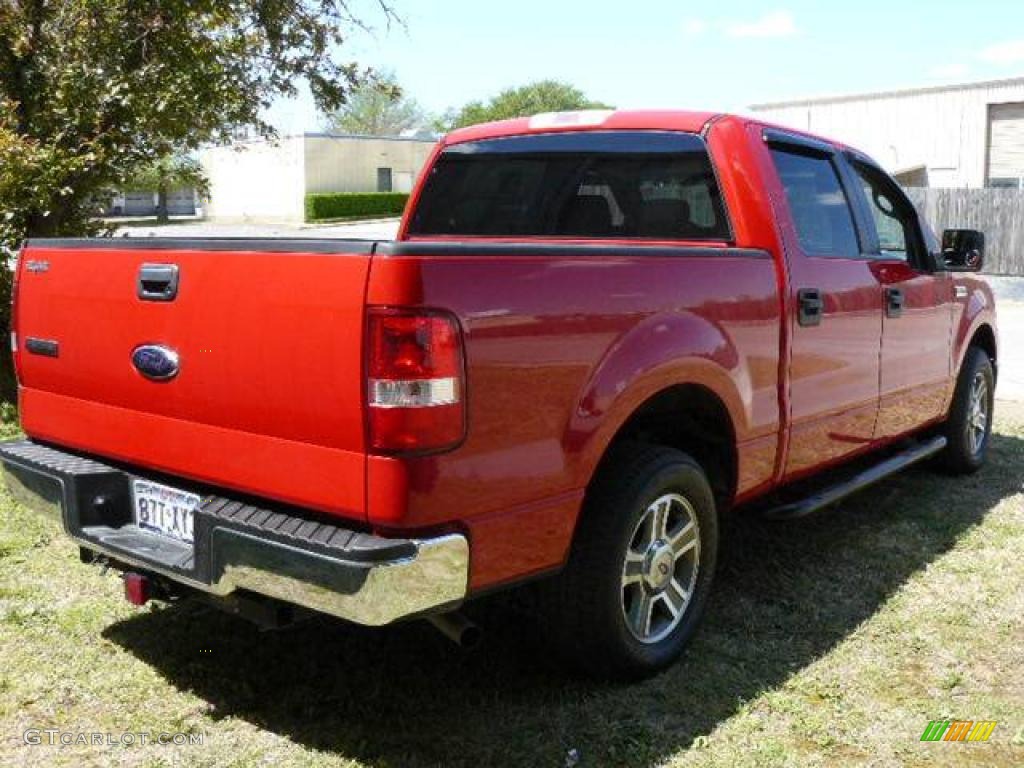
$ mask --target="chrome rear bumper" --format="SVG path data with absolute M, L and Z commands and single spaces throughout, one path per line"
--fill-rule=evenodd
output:
M 458 533 L 423 539 L 391 539 L 349 530 L 324 519 L 289 508 L 275 508 L 202 493 L 202 504 L 195 514 L 194 546 L 139 529 L 132 519 L 130 496 L 131 479 L 141 475 L 26 439 L 0 444 L 0 462 L 7 488 L 21 503 L 59 521 L 68 535 L 82 547 L 124 564 L 213 595 L 224 596 L 243 589 L 366 625 L 384 625 L 405 617 L 455 609 L 467 595 L 469 550 L 466 538 Z M 158 479 L 191 491 L 188 481 Z

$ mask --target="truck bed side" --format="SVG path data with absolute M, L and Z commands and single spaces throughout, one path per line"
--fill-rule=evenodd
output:
M 780 314 L 773 259 L 763 250 L 596 245 L 565 246 L 432 243 L 412 242 L 384 246 L 372 265 L 368 302 L 372 304 L 419 304 L 446 308 L 457 314 L 465 333 L 469 412 L 469 438 L 456 452 L 413 459 L 370 457 L 368 467 L 369 519 L 383 525 L 436 527 L 457 515 L 470 532 L 474 548 L 472 584 L 479 587 L 562 563 L 586 486 L 606 446 L 633 411 L 657 392 L 685 381 L 705 388 L 723 401 L 736 428 L 738 492 L 745 493 L 772 480 L 779 430 L 778 386 Z

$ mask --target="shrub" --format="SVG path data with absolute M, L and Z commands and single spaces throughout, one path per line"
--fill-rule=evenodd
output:
M 368 216 L 385 216 L 401 214 L 409 197 L 408 193 L 319 193 L 305 195 L 305 220 L 311 222 L 338 218 Z

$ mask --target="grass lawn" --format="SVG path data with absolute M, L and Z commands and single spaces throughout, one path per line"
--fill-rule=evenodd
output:
M 78 562 L 75 550 L 52 525 L 0 496 L 0 765 L 415 766 L 645 766 L 1024 765 L 1024 409 L 1002 405 L 989 466 L 975 477 L 953 480 L 920 468 L 867 491 L 835 510 L 803 521 L 772 525 L 746 521 L 730 524 L 715 595 L 705 625 L 679 665 L 647 683 L 627 688 L 571 680 L 554 669 L 511 608 L 483 606 L 490 634 L 475 653 L 461 652 L 421 622 L 374 632 L 323 619 L 277 633 L 262 633 L 242 621 L 194 604 L 136 610 L 122 600 L 119 580 Z M 26 746 L 21 735 L 27 727 L 76 732 L 183 731 L 204 735 L 202 746 Z M 998 720 L 989 743 L 923 743 L 918 741 L 929 719 Z

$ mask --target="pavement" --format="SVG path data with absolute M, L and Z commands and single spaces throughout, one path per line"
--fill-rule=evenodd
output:
M 222 236 L 244 237 L 321 238 L 390 240 L 396 236 L 399 220 L 395 218 L 355 223 L 316 225 L 317 224 L 247 222 L 235 223 L 202 221 L 193 219 L 177 220 L 168 225 L 136 224 L 129 223 L 120 229 L 118 233 L 138 237 L 173 237 L 196 238 Z M 1000 372 L 997 390 L 997 399 L 1024 402 L 1024 278 L 988 276 L 988 280 L 996 296 L 1000 339 Z
M 999 377 L 996 389 L 996 399 L 1024 402 L 1024 301 L 1015 301 L 1011 299 L 1004 299 L 997 295 L 997 319 L 999 343 Z M 1019 278 L 1020 283 L 1024 291 L 1024 278 Z
M 1000 400 L 1024 403 L 1024 277 L 985 276 L 995 295 L 996 303 L 999 349 L 999 377 L 996 389 L 996 398 Z
M 353 223 L 335 224 L 312 224 L 279 222 L 215 222 L 185 218 L 172 220 L 170 224 L 156 225 L 149 223 L 127 223 L 119 228 L 117 234 L 132 237 L 173 237 L 178 238 L 229 237 L 249 237 L 359 239 L 390 240 L 395 238 L 399 224 L 399 218 L 392 218 Z

